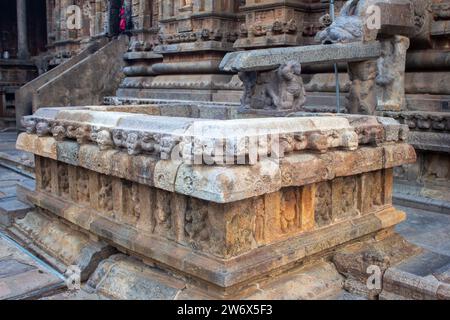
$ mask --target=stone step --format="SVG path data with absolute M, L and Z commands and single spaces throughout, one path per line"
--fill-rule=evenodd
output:
M 27 212 L 31 210 L 33 207 L 21 201 L 17 200 L 17 198 L 10 198 L 0 202 L 0 224 L 6 227 L 11 226 L 12 221 L 16 218 L 23 218 Z
M 147 264 L 135 258 L 120 253 L 102 261 L 97 269 L 87 282 L 84 289 L 94 296 L 106 297 L 112 299 L 135 299 L 140 300 L 145 299 L 156 300 L 160 299 L 169 300 L 211 299 L 224 298 L 215 289 L 192 285 L 180 275 L 176 276 L 169 272 L 151 264 Z M 342 297 L 343 278 L 337 271 L 331 263 L 320 261 L 319 262 L 297 268 L 282 276 L 261 280 L 250 285 L 231 296 L 234 298 L 255 300 L 282 299 L 310 300 L 319 299 L 332 299 L 336 297 Z M 347 299 L 357 299 L 356 295 L 346 295 Z
M 391 268 L 386 271 L 383 280 L 383 290 L 379 295 L 380 300 L 386 300 L 399 299 L 404 300 L 408 299 L 415 300 L 450 300 L 450 285 L 437 280 L 434 276 L 420 276 L 400 270 L 396 268 Z
M 17 218 L 11 221 L 11 225 L 8 229 L 9 233 L 13 235 L 14 239 L 34 254 L 47 262 L 62 273 L 66 272 L 68 267 L 79 267 L 81 274 L 81 281 L 85 281 L 96 268 L 100 261 L 115 253 L 115 249 L 104 242 L 93 239 L 57 219 L 53 219 L 41 212 L 30 211 L 22 218 Z
M 417 192 L 411 192 L 412 186 L 407 185 L 403 185 L 400 183 L 396 183 L 394 186 L 394 191 L 393 196 L 394 204 L 403 206 L 407 206 L 412 207 L 423 210 L 432 211 L 437 213 L 448 214 L 450 215 L 450 202 L 438 199 L 434 199 L 429 197 L 422 196 L 420 192 L 422 188 L 417 186 Z

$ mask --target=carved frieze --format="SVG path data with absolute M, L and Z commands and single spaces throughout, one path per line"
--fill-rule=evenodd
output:
M 400 123 L 408 126 L 410 130 L 421 131 L 449 132 L 450 132 L 450 115 L 446 112 L 429 112 L 407 111 L 403 111 L 401 112 L 384 112 L 383 114 L 384 116 L 393 118 L 400 122 Z

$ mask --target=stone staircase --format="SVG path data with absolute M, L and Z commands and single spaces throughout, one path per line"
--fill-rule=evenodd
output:
M 39 107 L 44 106 L 57 107 L 71 105 L 78 105 L 101 104 L 103 97 L 112 93 L 116 90 L 122 78 L 123 59 L 122 57 L 127 48 L 128 42 L 128 37 L 122 36 L 118 38 L 110 40 L 103 38 L 91 44 L 79 54 L 75 56 L 24 85 L 16 94 L 16 117 L 17 127 L 20 131 L 22 128 L 20 121 L 23 116 L 34 113 Z

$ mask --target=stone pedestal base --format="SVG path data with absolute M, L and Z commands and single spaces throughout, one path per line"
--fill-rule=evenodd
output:
M 44 108 L 23 120 L 28 132 L 19 135 L 16 148 L 35 153 L 36 190 L 20 189 L 21 199 L 36 206 L 41 212 L 77 228 L 91 237 L 104 240 L 119 250 L 182 277 L 185 282 L 218 297 L 236 297 L 262 279 L 287 272 L 296 267 L 328 255 L 341 247 L 390 228 L 404 220 L 405 214 L 392 206 L 393 167 L 415 161 L 414 149 L 404 142 L 406 127 L 388 118 L 352 116 L 322 116 L 221 120 L 161 116 L 165 106 L 84 107 L 67 109 Z M 31 234 L 37 243 L 44 243 L 46 231 Z M 171 103 L 172 110 L 186 105 Z
M 136 228 L 129 225 L 114 222 L 77 203 L 54 196 L 47 192 L 31 191 L 23 188 L 19 191 L 27 201 L 73 224 L 98 237 L 114 242 L 117 247 L 127 252 L 177 271 L 194 278 L 203 283 L 213 285 L 219 289 L 229 291 L 239 284 L 270 273 L 288 269 L 293 265 L 306 261 L 315 255 L 324 254 L 335 247 L 364 236 L 398 224 L 405 218 L 404 213 L 389 207 L 381 211 L 333 224 L 315 231 L 306 233 L 290 239 L 253 249 L 252 251 L 235 258 L 219 258 L 212 255 L 204 256 L 184 246 L 171 241 L 163 241 L 150 233 L 141 231 L 137 232 Z M 325 227 L 328 223 L 325 216 L 320 213 L 316 220 Z M 277 206 L 276 202 L 270 203 L 276 198 L 276 194 L 267 198 L 266 206 Z M 236 250 L 245 250 L 248 244 L 243 243 Z M 182 205 L 181 198 L 171 206 Z M 202 242 L 192 242 L 191 245 L 202 246 Z M 202 250 L 220 250 L 206 247 Z M 320 187 L 319 195 L 323 194 L 323 187 Z M 230 251 L 227 255 L 235 255 L 234 251 Z M 40 237 L 39 231 L 33 237 Z M 245 210 L 243 202 L 240 209 Z M 162 201 L 162 196 L 155 195 Z M 157 202 L 157 207 L 164 204 Z M 240 222 L 245 223 L 243 216 Z M 236 243 L 243 240 L 235 239 Z M 266 235 L 270 238 L 276 235 Z M 208 207 L 205 202 L 204 208 Z M 310 222 L 304 221 L 305 225 Z

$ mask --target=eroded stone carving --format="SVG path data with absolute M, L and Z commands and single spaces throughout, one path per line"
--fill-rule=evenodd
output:
M 166 234 L 172 229 L 171 213 L 170 198 L 170 193 L 162 190 L 157 190 L 156 193 L 155 223 L 155 232 Z
M 139 138 L 139 134 L 135 132 L 131 132 L 127 134 L 127 138 L 125 143 L 127 148 L 128 154 L 133 155 L 139 154 L 141 147 Z
M 325 226 L 332 223 L 332 197 L 331 184 L 328 182 L 322 182 L 317 185 L 316 196 L 315 200 L 316 204 L 315 211 L 315 220 L 316 224 L 320 227 Z
M 335 21 L 322 31 L 316 34 L 316 40 L 324 44 L 337 43 L 343 43 L 363 40 L 363 18 L 357 14 L 359 6 L 368 1 L 362 0 L 350 0 L 345 3 L 340 12 L 340 16 L 336 17 Z
M 111 177 L 104 175 L 99 174 L 99 182 L 98 203 L 99 209 L 102 211 L 111 212 L 113 209 L 112 188 L 112 184 Z
M 378 73 L 376 80 L 377 85 L 381 87 L 381 89 L 378 97 L 377 108 L 383 110 L 402 110 L 405 106 L 405 90 L 404 88 L 405 74 L 406 52 L 409 47 L 409 38 L 402 36 L 394 36 L 393 38 L 382 41 L 382 56 L 377 60 Z
M 397 120 L 401 123 L 407 126 L 412 130 L 425 131 L 450 132 L 450 115 L 446 112 L 434 112 L 424 113 L 417 111 L 404 111 L 400 112 L 384 112 L 383 114 L 387 117 L 391 117 Z
M 375 113 L 377 100 L 375 88 L 375 81 L 377 74 L 376 61 L 366 61 L 364 62 L 353 62 L 348 64 L 348 69 L 349 77 L 352 82 L 347 98 L 348 100 L 348 107 L 349 113 L 356 114 L 361 114 L 372 115 Z
M 60 195 L 65 195 L 66 197 L 69 193 L 69 180 L 68 169 L 67 165 L 60 163 L 58 163 L 58 190 Z
M 27 133 L 32 134 L 36 132 L 36 121 L 32 118 L 26 117 L 22 117 L 21 120 L 21 124 L 25 129 Z
M 207 225 L 208 215 L 208 208 L 205 203 L 200 200 L 192 198 L 188 203 L 188 205 L 185 216 L 185 225 L 184 229 L 188 236 L 191 245 L 195 248 L 201 247 L 201 243 L 209 240 L 210 236 L 210 232 Z
M 99 146 L 100 150 L 105 150 L 109 149 L 113 147 L 113 142 L 111 137 L 111 133 L 107 130 L 101 130 L 97 133 L 96 140 L 96 141 Z
M 88 171 L 84 169 L 77 171 L 78 175 L 78 178 L 76 182 L 77 184 L 77 200 L 83 203 L 89 203 L 90 196 L 89 189 L 89 180 Z
M 298 196 L 298 189 L 292 188 L 285 191 L 282 198 L 280 212 L 280 219 L 281 231 L 284 233 L 288 233 L 300 229 L 301 225 L 301 214 L 299 206 L 300 200 Z
M 301 77 L 301 64 L 291 61 L 280 66 L 277 70 L 266 72 L 242 72 L 238 75 L 244 84 L 244 93 L 241 101 L 243 108 L 252 109 L 258 109 L 282 111 L 301 111 L 306 101 L 306 96 L 302 78 Z
M 52 171 L 50 166 L 51 164 L 50 160 L 45 158 L 41 158 L 40 161 L 40 179 L 37 181 L 40 181 L 40 187 L 44 190 L 51 191 L 51 181 Z
M 38 136 L 43 136 L 48 135 L 51 131 L 51 129 L 48 122 L 46 121 L 40 121 L 36 123 L 36 125 L 35 129 Z
M 56 140 L 61 141 L 65 138 L 66 134 L 66 130 L 65 130 L 64 126 L 58 125 L 53 125 L 51 129 L 51 132 L 53 136 Z

